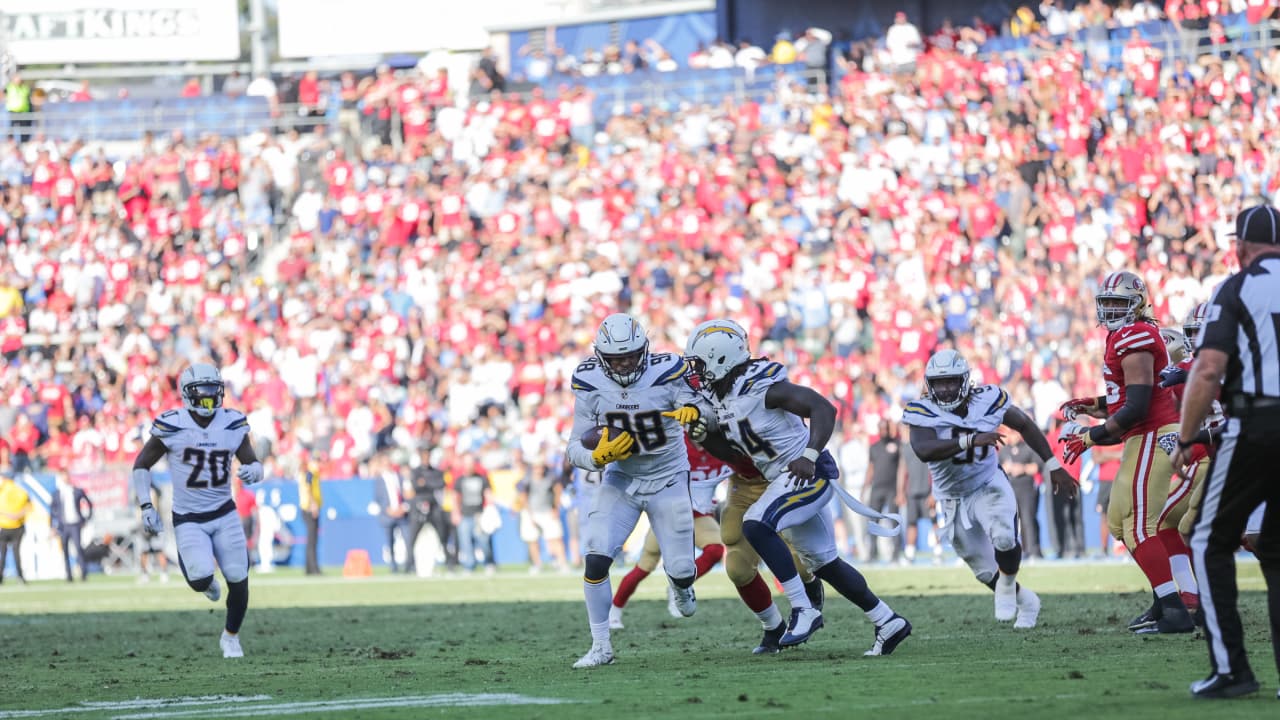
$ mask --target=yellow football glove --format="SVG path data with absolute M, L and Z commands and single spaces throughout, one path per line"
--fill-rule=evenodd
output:
M 631 451 L 635 441 L 631 434 L 625 431 L 620 431 L 617 437 L 611 439 L 609 435 L 609 428 L 605 427 L 602 431 L 601 438 L 596 448 L 592 453 L 592 459 L 599 468 L 613 462 L 625 459 L 631 456 Z
M 689 425 L 697 421 L 701 416 L 700 411 L 694 406 L 688 404 L 674 410 L 661 413 L 662 416 L 673 418 L 682 425 Z

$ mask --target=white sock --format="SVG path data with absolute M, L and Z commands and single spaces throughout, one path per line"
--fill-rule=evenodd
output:
M 610 644 L 610 631 L 608 625 L 609 612 L 612 605 L 612 594 L 610 580 L 606 577 L 602 582 L 595 584 L 584 582 L 584 592 L 593 644 Z
M 804 585 L 798 574 L 789 580 L 782 582 L 783 589 L 788 598 L 793 609 L 800 608 L 812 608 L 812 605 L 805 590 Z
M 997 585 L 1007 587 L 1016 583 L 1016 575 L 1008 575 L 1002 572 L 999 572 L 997 580 Z
M 769 607 L 763 611 L 755 613 L 765 630 L 769 630 L 775 628 L 784 621 L 776 604 L 771 603 Z
M 864 612 L 866 616 L 874 625 L 878 626 L 888 621 L 894 614 L 891 608 L 882 600 L 872 610 Z
M 1198 594 L 1198 584 L 1191 566 L 1189 555 L 1183 554 L 1170 555 L 1170 565 L 1173 577 L 1180 591 L 1194 594 Z
M 1169 581 L 1154 588 L 1155 593 L 1158 598 L 1163 598 L 1177 593 L 1178 589 L 1173 581 Z

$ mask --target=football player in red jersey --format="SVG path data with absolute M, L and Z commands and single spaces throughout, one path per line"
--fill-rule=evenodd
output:
M 1179 416 L 1172 391 L 1157 384 L 1158 375 L 1169 363 L 1165 344 L 1152 317 L 1146 285 L 1134 272 L 1118 271 L 1107 276 L 1094 296 L 1098 321 L 1108 329 L 1103 370 L 1107 395 L 1094 398 L 1077 398 L 1064 403 L 1060 411 L 1069 422 L 1062 428 L 1063 460 L 1069 464 L 1091 446 L 1123 444 L 1121 468 L 1113 484 L 1108 521 L 1113 536 L 1121 538 L 1152 586 L 1156 599 L 1152 609 L 1129 624 L 1138 633 L 1181 633 L 1193 631 L 1195 626 L 1171 573 L 1169 552 L 1159 534 L 1159 525 L 1174 473 L 1169 454 L 1160 447 L 1159 437 L 1176 432 Z M 1089 428 L 1074 421 L 1081 414 L 1105 421 Z

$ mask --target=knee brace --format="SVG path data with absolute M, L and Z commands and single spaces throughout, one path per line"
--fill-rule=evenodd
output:
M 991 540 L 995 550 L 998 552 L 1007 552 L 1014 549 L 1017 544 L 1016 536 L 1011 527 L 1010 528 L 993 534 Z
M 613 561 L 610 557 L 597 554 L 588 554 L 585 559 L 584 564 L 584 579 L 589 582 L 594 583 L 599 583 L 608 577 L 609 570 Z

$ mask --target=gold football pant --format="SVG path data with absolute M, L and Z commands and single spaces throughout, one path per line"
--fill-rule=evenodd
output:
M 1148 539 L 1155 538 L 1163 520 L 1167 520 L 1166 503 L 1169 499 L 1174 472 L 1169 456 L 1158 444 L 1159 437 L 1177 430 L 1176 425 L 1171 424 L 1142 434 L 1132 436 L 1123 442 L 1122 463 L 1113 484 L 1108 512 L 1108 525 L 1113 536 L 1121 539 L 1131 552 Z
M 694 515 L 694 544 L 699 550 L 707 546 L 721 543 L 721 536 L 720 527 L 713 515 Z M 647 573 L 651 573 L 655 571 L 661 556 L 658 540 L 651 528 L 646 535 L 642 551 L 637 566 Z
M 726 549 L 724 560 L 727 574 L 735 586 L 742 587 L 751 582 L 758 572 L 760 557 L 743 535 L 742 529 L 745 512 L 764 494 L 769 484 L 762 479 L 748 483 L 735 475 L 730 477 L 728 495 L 721 516 L 720 534 Z M 793 550 L 792 557 L 803 582 L 808 583 L 813 580 L 813 576 Z

